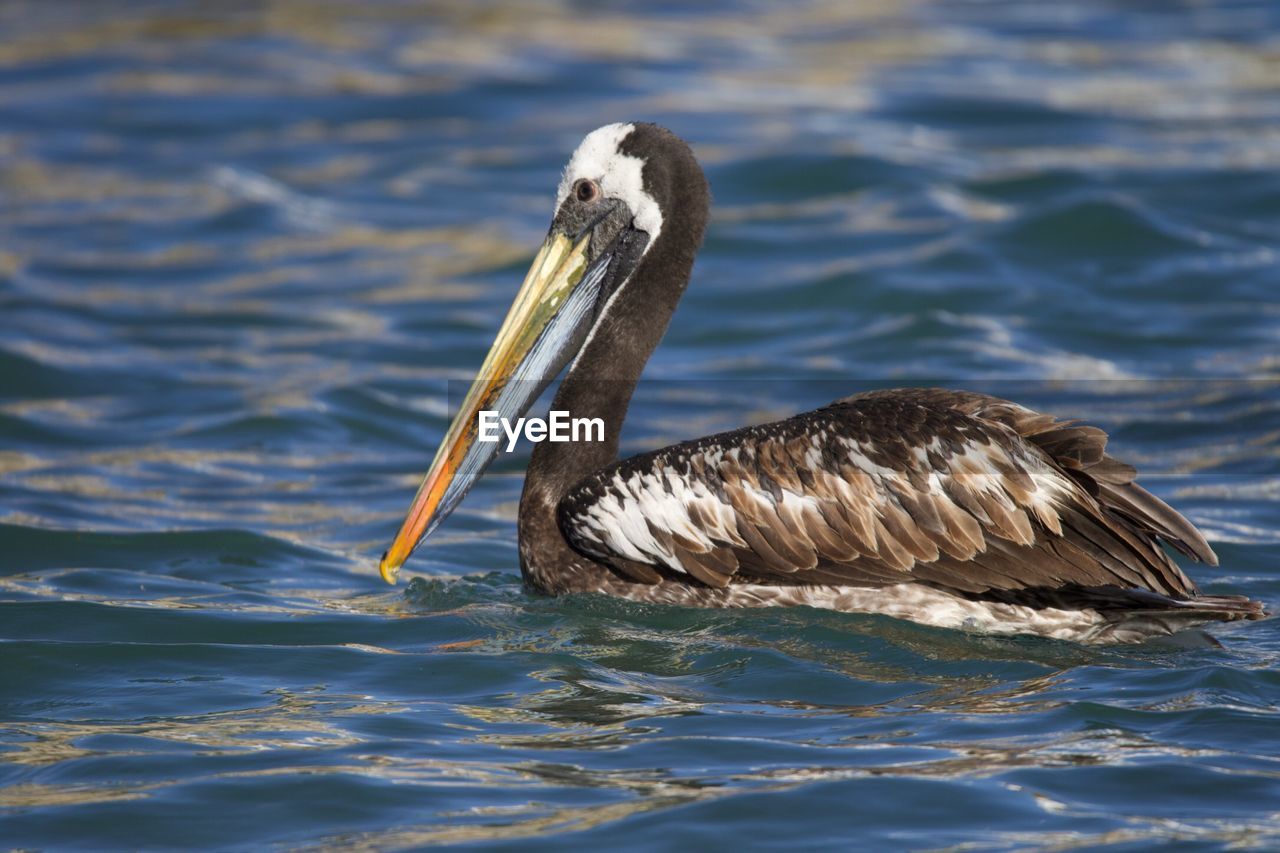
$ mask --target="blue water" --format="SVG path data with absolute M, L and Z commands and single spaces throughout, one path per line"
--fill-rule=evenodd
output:
M 619 4 L 42 2 L 10 0 L 0 6 L 0 848 L 407 848 L 455 842 L 522 849 L 818 848 L 1009 849 L 1280 847 L 1280 632 L 1275 621 L 1228 625 L 1177 643 L 1110 648 L 967 635 L 878 618 L 810 611 L 713 612 L 528 595 L 517 574 L 515 511 L 527 447 L 497 465 L 390 589 L 375 569 L 447 424 L 450 386 L 476 369 L 547 225 L 560 168 L 584 133 L 607 121 L 662 121 L 694 143 L 715 192 L 715 216 L 690 289 L 634 403 L 623 441 L 628 452 L 790 413 L 869 386 L 925 382 L 984 389 L 1108 428 L 1114 450 L 1208 533 L 1222 566 L 1189 569 L 1205 590 L 1280 602 L 1280 7 L 1270 2 L 996 2 Z

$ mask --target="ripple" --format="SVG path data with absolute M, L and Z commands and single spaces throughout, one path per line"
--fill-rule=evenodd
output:
M 717 200 L 690 290 L 633 403 L 623 446 L 628 452 L 781 416 L 867 388 L 922 383 L 974 388 L 1107 428 L 1112 452 L 1141 466 L 1144 484 L 1188 513 L 1212 538 L 1222 566 L 1188 568 L 1203 589 L 1279 602 L 1274 247 L 1280 231 L 1275 4 L 942 3 L 669 4 L 589 10 L 561 1 L 430 4 L 276 1 L 269 9 L 14 0 L 0 5 L 0 665 L 0 798 L 6 842 L 17 847 L 411 847 L 450 843 L 610 847 L 808 846 L 855 835 L 874 848 L 1277 847 L 1277 619 L 1122 650 L 967 635 L 873 617 L 812 611 L 722 612 L 640 605 L 594 596 L 543 599 L 523 589 L 513 529 L 527 447 L 499 461 L 392 591 L 373 569 L 446 425 L 450 393 L 475 370 L 541 238 L 565 153 L 594 125 L 635 118 L 662 121 L 696 143 Z

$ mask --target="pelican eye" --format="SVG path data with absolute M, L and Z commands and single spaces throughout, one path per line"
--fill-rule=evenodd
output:
M 583 179 L 578 182 L 576 189 L 576 198 L 581 202 L 590 202 L 595 200 L 599 194 L 599 190 L 598 186 L 595 182 L 588 179 Z

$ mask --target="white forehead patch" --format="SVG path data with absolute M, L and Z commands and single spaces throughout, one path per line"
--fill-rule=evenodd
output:
M 644 190 L 642 175 L 644 161 L 638 157 L 621 153 L 619 149 L 622 142 L 636 127 L 631 123 L 616 123 L 601 127 L 587 135 L 572 156 L 565 170 L 558 189 L 556 205 L 557 209 L 566 200 L 575 182 L 584 178 L 597 182 L 604 197 L 618 199 L 627 205 L 633 214 L 636 227 L 650 234 L 649 246 L 657 240 L 664 219 L 656 200 Z

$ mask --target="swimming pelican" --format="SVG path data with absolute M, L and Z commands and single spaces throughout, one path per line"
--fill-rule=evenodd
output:
M 604 126 L 586 136 L 563 172 L 550 231 L 381 565 L 381 574 L 391 584 L 408 555 L 455 509 L 501 446 L 478 439 L 478 417 L 483 410 L 511 419 L 522 415 L 572 358 L 551 409 L 604 420 L 604 440 L 535 444 L 525 479 L 518 520 L 520 565 L 527 585 L 542 593 L 598 592 L 640 601 L 715 607 L 798 605 L 884 614 L 932 625 L 1003 634 L 1032 634 L 1086 642 L 1134 642 L 1210 622 L 1262 618 L 1263 606 L 1240 596 L 1204 596 L 1161 547 L 1161 539 L 1186 556 L 1216 566 L 1216 555 L 1190 521 L 1135 483 L 1136 470 L 1106 454 L 1106 433 L 982 394 L 931 387 L 860 393 L 790 419 L 701 438 L 618 461 L 618 438 L 630 398 L 686 287 L 708 217 L 709 193 L 703 172 L 686 142 L 653 124 L 626 123 Z

